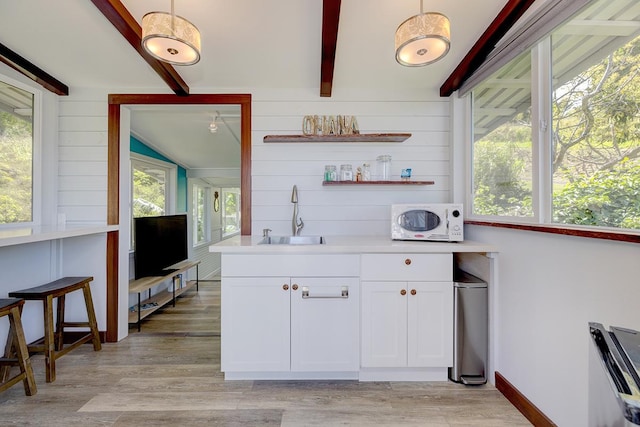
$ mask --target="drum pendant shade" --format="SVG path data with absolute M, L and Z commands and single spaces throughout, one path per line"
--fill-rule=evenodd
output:
M 435 62 L 445 56 L 449 50 L 450 46 L 450 24 L 449 20 L 445 15 L 434 12 L 427 12 L 411 17 L 398 26 L 395 37 L 396 61 L 405 66 L 423 66 Z
M 172 1 L 172 13 L 160 12 L 150 12 L 143 16 L 142 21 L 142 44 L 146 51 L 156 59 L 176 65 L 191 65 L 197 63 L 200 59 L 201 39 L 199 30 L 189 21 L 173 13 L 173 0 Z

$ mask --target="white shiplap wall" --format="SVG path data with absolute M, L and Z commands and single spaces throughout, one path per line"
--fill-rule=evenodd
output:
M 107 185 L 107 97 L 105 93 L 88 91 L 74 91 L 73 96 L 60 98 L 59 129 L 58 213 L 64 214 L 68 222 L 79 223 L 106 223 Z
M 290 233 L 292 206 L 290 202 L 292 185 L 298 185 L 300 214 L 306 223 L 302 234 L 324 234 L 387 235 L 389 226 L 389 205 L 393 203 L 436 202 L 450 202 L 450 191 L 449 100 L 436 97 L 425 99 L 421 93 L 376 94 L 366 93 L 337 94 L 330 98 L 321 98 L 314 93 L 291 91 L 264 91 L 253 94 L 252 120 L 252 229 L 254 234 L 259 234 L 263 228 L 270 228 L 276 233 Z M 87 90 L 60 101 L 59 162 L 59 212 L 65 214 L 68 222 L 106 222 L 107 114 L 106 93 Z M 403 143 L 263 143 L 263 136 L 270 134 L 301 134 L 302 118 L 307 114 L 330 115 L 355 115 L 362 133 L 410 132 L 413 136 Z M 399 180 L 400 168 L 413 168 L 413 180 L 435 180 L 432 186 L 365 186 L 322 187 L 324 165 L 349 163 L 356 167 L 365 162 L 371 163 L 375 175 L 375 158 L 381 154 L 392 154 L 392 176 Z
M 316 95 L 301 96 L 294 92 L 279 92 L 275 94 L 254 94 L 252 108 L 252 234 L 260 234 L 264 228 L 271 228 L 274 234 L 290 234 L 293 207 L 290 201 L 293 184 L 298 186 L 300 216 L 305 222 L 302 234 L 345 235 L 388 235 L 390 226 L 390 207 L 391 203 L 450 202 L 449 100 L 437 98 L 424 100 L 422 94 L 352 94 L 343 97 L 321 98 Z M 304 115 L 356 115 L 361 133 L 412 133 L 412 137 L 401 143 L 263 143 L 263 136 L 271 134 L 300 134 Z M 366 161 L 372 165 L 372 174 L 376 173 L 376 156 L 389 153 L 392 157 L 392 178 L 399 180 L 401 168 L 411 167 L 413 180 L 434 180 L 435 186 L 358 186 L 322 187 L 324 164 L 352 164 L 354 169 Z

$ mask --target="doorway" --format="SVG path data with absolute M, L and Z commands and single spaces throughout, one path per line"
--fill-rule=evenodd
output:
M 108 107 L 108 158 L 107 225 L 116 225 L 120 223 L 120 182 L 121 166 L 120 162 L 121 138 L 121 106 L 141 104 L 172 105 L 211 104 L 234 104 L 240 106 L 241 123 L 240 132 L 240 142 L 241 222 L 241 235 L 251 235 L 251 94 L 200 94 L 185 96 L 166 94 L 109 94 Z M 123 265 L 119 230 L 107 233 L 107 264 L 106 268 L 107 286 L 106 298 L 107 302 L 107 321 L 106 342 L 117 342 L 119 335 L 119 325 L 128 324 L 120 320 L 121 314 L 119 295 L 123 292 L 128 292 L 125 286 L 120 289 L 119 283 L 122 282 L 128 285 L 128 280 L 121 279 Z

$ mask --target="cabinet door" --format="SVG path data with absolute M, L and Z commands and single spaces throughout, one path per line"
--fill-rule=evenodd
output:
M 290 371 L 290 281 L 288 277 L 280 277 L 262 278 L 249 277 L 245 278 L 222 278 L 221 298 L 223 302 L 221 309 L 221 371 Z
M 407 365 L 407 287 L 406 282 L 371 282 L 363 281 L 361 285 L 362 335 L 361 334 L 362 346 L 361 363 L 363 367 L 403 367 Z
M 451 367 L 453 362 L 453 286 L 452 282 L 408 282 L 408 367 Z
M 291 278 L 291 371 L 322 372 L 358 371 L 359 365 L 359 280 L 355 278 L 339 278 L 335 277 L 317 278 Z

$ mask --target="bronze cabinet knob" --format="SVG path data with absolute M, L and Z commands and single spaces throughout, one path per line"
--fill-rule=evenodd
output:
M 410 260 L 412 259 L 407 258 L 406 260 L 405 258 L 405 263 L 406 265 L 410 265 L 412 261 Z
M 284 289 L 282 290 L 286 290 L 285 291 L 289 289 L 289 285 L 288 284 L 284 284 L 282 288 Z
M 417 293 L 415 289 L 413 289 L 410 291 L 411 295 L 416 295 L 416 293 Z
M 296 284 L 295 283 L 292 287 L 292 288 L 294 291 L 298 290 L 298 285 Z
M 402 296 L 406 295 L 407 291 L 404 289 L 403 288 L 400 292 L 400 293 Z

